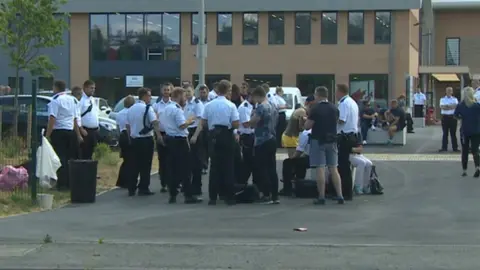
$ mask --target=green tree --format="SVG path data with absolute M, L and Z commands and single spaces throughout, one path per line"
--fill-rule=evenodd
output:
M 16 85 L 14 92 L 14 118 L 13 135 L 17 137 L 18 129 L 18 118 L 19 112 L 18 99 L 20 80 L 19 72 L 24 71 L 28 72 L 33 76 L 41 76 L 48 77 L 53 76 L 51 72 L 57 69 L 57 66 L 53 64 L 49 57 L 40 51 L 44 48 L 53 48 L 63 44 L 63 35 L 68 26 L 66 19 L 68 15 L 60 12 L 59 8 L 66 3 L 66 0 L 0 0 L 0 46 L 6 52 L 10 59 L 9 65 L 15 69 Z

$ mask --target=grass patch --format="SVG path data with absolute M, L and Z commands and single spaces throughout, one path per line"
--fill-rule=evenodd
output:
M 95 150 L 94 159 L 98 160 L 97 177 L 97 194 L 115 187 L 118 175 L 119 168 L 122 162 L 118 151 L 112 151 L 107 145 L 99 144 Z M 4 192 L 0 191 L 0 217 L 30 212 L 40 211 L 38 205 L 32 203 L 30 189 L 20 190 L 12 192 Z M 54 203 L 53 208 L 55 208 L 70 203 L 70 194 L 68 191 L 46 190 L 39 188 L 38 193 L 54 194 Z M 158 172 L 158 160 L 156 152 L 153 157 L 152 168 L 152 172 Z M 19 159 L 18 156 L 15 161 Z

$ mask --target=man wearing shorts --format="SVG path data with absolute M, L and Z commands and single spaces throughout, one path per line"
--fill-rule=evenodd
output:
M 339 112 L 335 105 L 328 102 L 328 89 L 322 86 L 315 89 L 315 96 L 316 104 L 312 106 L 311 110 L 309 111 L 308 118 L 305 124 L 305 129 L 312 129 L 309 154 L 310 160 L 310 167 L 316 168 L 317 174 L 317 187 L 319 195 L 313 204 L 321 205 L 325 205 L 325 167 L 328 167 L 337 195 L 337 200 L 339 204 L 343 204 L 344 200 L 342 192 L 340 177 L 337 169 L 338 161 L 337 136 L 337 124 Z
M 301 107 L 295 110 L 291 116 L 289 120 L 286 128 L 284 133 L 283 133 L 281 138 L 282 142 L 282 147 L 287 148 L 289 158 L 292 158 L 296 151 L 296 149 L 299 143 L 299 137 L 300 133 L 304 130 L 304 124 L 306 119 L 307 111 L 312 103 L 313 103 L 315 98 L 313 95 L 306 98 L 305 107 Z

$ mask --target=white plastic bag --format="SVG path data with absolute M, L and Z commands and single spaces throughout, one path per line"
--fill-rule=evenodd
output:
M 39 179 L 39 183 L 41 187 L 46 188 L 51 188 L 52 186 L 50 182 L 50 179 L 57 180 L 57 176 L 56 171 L 61 167 L 61 163 L 59 158 L 50 143 L 44 135 L 44 130 L 42 130 L 42 142 L 41 146 L 37 149 L 37 160 L 36 175 Z

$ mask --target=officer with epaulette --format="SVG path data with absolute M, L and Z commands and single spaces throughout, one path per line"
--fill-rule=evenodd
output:
M 132 153 L 131 155 L 132 147 L 130 135 L 126 127 L 127 119 L 128 109 L 135 104 L 135 100 L 133 96 L 129 95 L 123 100 L 124 107 L 116 116 L 116 121 L 120 131 L 119 145 L 120 149 L 120 156 L 123 160 L 123 161 L 119 170 L 116 186 L 122 188 L 127 188 L 130 183 L 129 175 L 130 163 L 132 159 Z
M 185 198 L 185 203 L 189 204 L 193 203 L 197 203 L 201 201 L 193 195 L 190 174 L 191 165 L 190 158 L 190 147 L 188 139 L 189 133 L 187 129 L 192 123 L 194 123 L 197 117 L 193 116 L 187 119 L 186 118 L 181 106 L 185 104 L 185 93 L 183 88 L 175 88 L 171 94 L 172 102 L 165 109 L 163 113 L 160 117 L 160 120 L 163 124 L 166 134 L 166 145 L 169 154 L 167 158 L 167 165 L 170 173 L 168 187 L 170 195 L 169 203 L 175 203 L 179 185 L 181 182 Z
M 166 188 L 168 184 L 168 169 L 166 165 L 166 161 L 168 155 L 166 146 L 157 143 L 156 147 L 157 153 L 157 157 L 159 161 L 159 169 L 158 173 L 160 180 L 161 184 L 161 188 L 160 192 L 164 193 L 168 190 Z M 173 86 L 169 83 L 165 83 L 161 86 L 161 90 L 160 96 L 157 100 L 153 107 L 158 119 L 165 109 L 167 105 L 171 104 L 172 102 L 170 98 L 170 94 Z M 165 130 L 162 121 L 159 121 L 160 134 L 165 138 Z
M 76 134 L 77 134 L 77 141 L 78 145 L 75 149 L 76 152 L 74 156 L 76 160 L 77 159 L 80 158 L 80 146 L 83 142 L 83 138 L 80 132 L 80 127 L 82 126 L 81 121 L 81 110 L 80 101 L 83 95 L 83 89 L 77 86 L 73 86 L 71 90 L 71 96 L 75 97 L 76 109 L 76 121 L 74 125 L 74 129 Z
M 239 116 L 236 106 L 225 97 L 231 89 L 231 83 L 226 80 L 221 80 L 217 86 L 218 97 L 213 100 L 206 105 L 204 111 L 202 118 L 202 125 L 208 125 L 210 139 L 209 143 L 211 163 L 209 182 L 209 205 L 216 205 L 220 186 L 225 190 L 226 203 L 230 205 L 235 204 L 234 195 L 234 177 L 233 173 L 234 159 L 234 142 L 233 129 L 237 129 L 239 125 Z
M 212 90 L 209 92 L 208 96 L 208 100 L 210 101 L 214 99 L 218 96 L 218 88 L 217 90 L 218 83 L 214 83 Z
M 242 179 L 242 183 L 245 184 L 247 183 L 253 171 L 254 165 L 253 149 L 254 147 L 254 129 L 250 125 L 250 121 L 252 113 L 253 107 L 253 102 L 251 96 L 247 96 L 249 97 L 238 107 L 239 119 L 240 125 L 238 129 L 238 133 L 240 136 L 240 144 L 242 151 L 243 160 Z
M 152 163 L 154 143 L 153 139 L 154 129 L 157 136 L 157 144 L 165 144 L 160 133 L 159 124 L 155 113 L 150 104 L 151 100 L 151 90 L 147 88 L 140 88 L 138 91 L 139 102 L 136 103 L 128 109 L 126 121 L 126 127 L 130 135 L 132 143 L 132 151 L 129 152 L 132 154 L 130 172 L 132 173 L 130 177 L 129 192 L 129 196 L 134 196 L 138 187 L 138 196 L 147 196 L 155 194 L 150 191 L 150 176 Z M 137 179 L 140 174 L 140 180 L 137 187 Z
M 203 142 L 203 134 L 202 129 L 204 128 L 200 125 L 204 107 L 203 103 L 198 99 L 193 96 L 193 89 L 189 86 L 185 88 L 186 102 L 184 110 L 185 116 L 186 119 L 190 118 L 194 118 L 195 120 L 192 124 L 188 126 L 189 139 L 190 143 L 190 154 L 191 174 L 192 190 L 192 194 L 199 197 L 202 193 L 202 174 L 204 154 L 203 153 L 205 150 L 202 144 Z
M 61 166 L 57 172 L 58 179 L 56 187 L 60 190 L 69 188 L 69 160 L 74 159 L 78 148 L 78 134 L 75 133 L 75 127 L 77 120 L 77 101 L 73 96 L 66 94 L 66 84 L 62 81 L 55 81 L 53 89 L 54 93 L 52 100 L 48 105 L 49 117 L 46 133 L 46 137 L 50 139 L 51 143 L 61 162 Z
M 270 86 L 267 84 L 265 83 L 261 85 L 261 86 L 264 90 L 266 94 L 268 101 L 278 109 L 279 103 L 278 105 L 278 100 L 276 96 L 276 93 L 270 93 Z
M 83 138 L 83 142 L 80 146 L 80 158 L 83 159 L 88 160 L 92 159 L 94 150 L 97 144 L 99 135 L 99 108 L 95 105 L 95 101 L 93 96 L 95 89 L 95 83 L 90 80 L 86 80 L 83 85 L 83 94 L 80 102 L 81 124 L 80 131 Z

